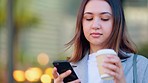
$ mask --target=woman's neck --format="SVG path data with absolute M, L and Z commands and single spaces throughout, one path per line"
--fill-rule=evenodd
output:
M 103 48 L 99 46 L 94 46 L 90 45 L 90 53 L 92 53 L 96 52 L 101 49 Z

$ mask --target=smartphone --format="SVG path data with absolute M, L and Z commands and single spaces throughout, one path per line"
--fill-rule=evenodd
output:
M 72 72 L 69 76 L 65 77 L 63 81 L 65 82 L 63 83 L 65 83 L 78 79 L 78 78 L 72 67 L 68 61 L 62 60 L 64 61 L 54 61 L 53 64 L 57 69 L 57 72 L 60 74 L 66 72 L 67 70 L 71 70 Z

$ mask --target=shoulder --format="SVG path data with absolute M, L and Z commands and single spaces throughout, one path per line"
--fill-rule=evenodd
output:
M 137 59 L 137 63 L 141 63 L 148 64 L 148 59 L 145 57 L 141 55 L 138 55 Z
M 130 57 L 126 59 L 129 60 L 133 59 L 134 55 L 137 55 L 137 62 L 140 63 L 138 62 L 148 63 L 148 59 L 145 57 L 141 55 L 137 54 L 130 53 L 126 53 L 127 57 L 128 56 Z
M 140 79 L 141 83 L 147 83 L 148 79 L 147 80 L 148 74 L 148 59 L 146 57 L 139 55 L 138 54 L 137 61 L 137 72 L 138 76 L 141 80 Z
M 140 75 L 144 75 L 147 70 L 148 72 L 148 59 L 145 57 L 141 55 L 131 53 L 127 53 L 127 57 L 128 56 L 130 57 L 126 59 L 125 62 L 126 66 L 132 68 L 134 63 L 133 62 L 134 55 L 138 55 L 137 56 L 136 62 L 137 68 L 138 73 L 140 73 Z M 148 74 L 147 73 L 147 75 L 148 75 Z
M 147 72 L 148 72 L 148 60 L 147 58 L 141 55 L 136 54 L 137 56 L 137 61 L 136 59 L 137 64 L 136 62 L 137 66 L 137 69 L 138 73 L 142 75 L 142 74 L 145 75 L 147 75 L 148 77 L 148 73 L 146 74 L 144 73 Z M 133 65 L 133 58 L 135 54 L 130 53 L 131 56 L 126 60 L 129 61 L 130 59 L 130 61 Z M 140 75 L 139 74 L 139 76 L 140 76 Z
M 141 55 L 138 55 L 137 58 L 137 67 L 139 71 L 144 71 L 142 72 L 148 71 L 148 59 L 145 57 Z M 148 75 L 148 74 L 147 73 L 147 75 Z
M 148 59 L 145 57 L 141 55 L 138 55 L 137 58 L 137 68 L 138 66 L 140 70 L 147 70 L 148 64 Z
M 147 66 L 148 64 L 148 59 L 145 57 L 141 55 L 131 53 L 128 53 L 126 54 L 130 57 L 126 59 L 128 60 L 126 61 L 133 61 L 134 54 L 135 55 L 137 55 L 137 60 L 136 61 L 138 66 Z
M 131 65 L 131 68 L 133 68 L 133 59 L 134 55 L 137 55 L 136 63 L 137 61 L 136 65 L 137 67 L 137 71 L 139 82 L 137 83 L 147 83 L 147 81 L 148 81 L 146 77 L 148 77 L 148 59 L 145 57 L 141 55 L 130 53 L 128 54 L 129 58 L 128 57 L 126 61 L 124 61 L 128 64 L 126 65 Z

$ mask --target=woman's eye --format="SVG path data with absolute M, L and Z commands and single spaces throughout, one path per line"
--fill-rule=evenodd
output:
M 89 21 L 93 20 L 93 18 L 86 18 L 87 21 Z
M 110 19 L 108 18 L 101 18 L 102 21 L 108 21 Z

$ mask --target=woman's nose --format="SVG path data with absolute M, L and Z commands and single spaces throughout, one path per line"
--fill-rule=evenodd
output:
M 99 19 L 95 19 L 93 22 L 92 27 L 94 29 L 100 29 L 101 26 L 100 25 Z

